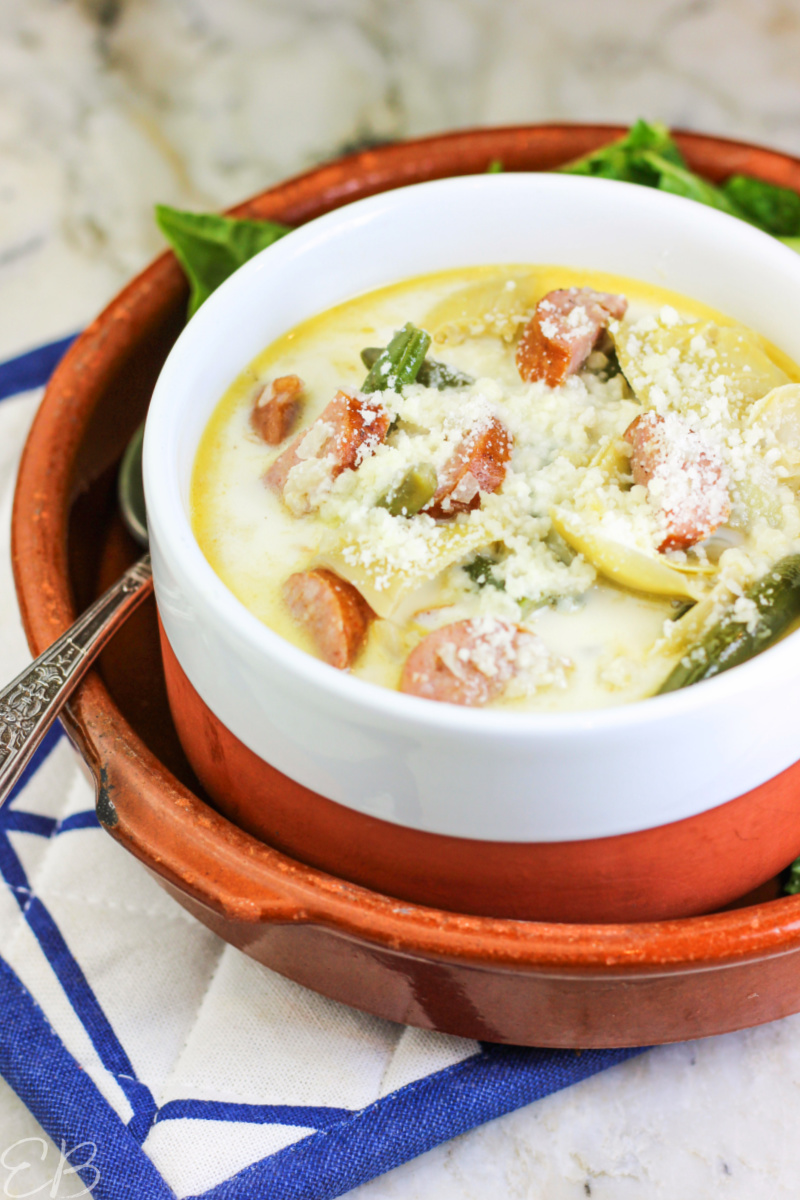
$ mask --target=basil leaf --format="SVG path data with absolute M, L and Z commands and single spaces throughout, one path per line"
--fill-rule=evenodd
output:
M 776 236 L 787 237 L 800 235 L 800 196 L 790 189 L 774 185 L 746 175 L 734 175 L 725 182 L 722 189 L 746 218 L 766 232 Z
M 237 269 L 256 254 L 289 232 L 290 228 L 277 222 L 242 220 L 219 215 L 181 211 L 165 205 L 156 205 L 155 210 L 157 224 L 169 242 L 187 276 L 191 286 L 188 317 L 192 316 L 215 289 Z

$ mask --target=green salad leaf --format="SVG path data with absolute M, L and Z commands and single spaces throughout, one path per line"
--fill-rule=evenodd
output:
M 660 123 L 649 123 L 640 119 L 631 128 L 625 136 L 559 168 L 559 172 L 619 180 L 654 187 L 660 187 L 661 169 L 657 162 L 647 160 L 649 155 L 654 155 L 660 161 L 686 170 L 686 163 L 666 126 Z
M 733 175 L 719 187 L 691 170 L 665 125 L 638 120 L 624 136 L 560 168 L 561 172 L 613 179 L 648 186 L 689 198 L 744 220 L 779 238 L 800 253 L 800 195 L 791 190 L 742 174 Z
M 800 195 L 793 191 L 749 176 L 739 174 L 730 177 L 723 186 L 724 193 L 736 206 L 746 219 L 760 227 L 764 231 L 780 237 L 797 237 L 800 233 Z
M 198 213 L 178 210 L 165 205 L 156 205 L 155 210 L 157 224 L 169 242 L 186 274 L 191 286 L 188 317 L 192 316 L 213 291 L 237 269 L 256 254 L 290 232 L 290 227 L 276 222 L 237 219 L 209 213 Z
M 800 893 L 800 857 L 791 863 L 788 869 L 788 876 L 783 888 L 784 894 L 791 895 Z
M 688 198 L 720 210 L 736 217 L 747 219 L 745 215 L 727 195 L 724 191 L 688 169 L 685 165 L 679 165 L 664 157 L 653 152 L 645 151 L 641 157 L 658 173 L 658 189 Z

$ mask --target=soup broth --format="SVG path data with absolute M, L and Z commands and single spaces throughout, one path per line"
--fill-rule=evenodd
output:
M 800 375 L 794 363 L 760 336 L 700 303 L 630 279 L 553 266 L 506 265 L 459 270 L 408 280 L 350 300 L 287 331 L 242 372 L 214 411 L 198 448 L 191 488 L 192 529 L 211 566 L 247 609 L 293 645 L 376 685 L 461 704 L 553 711 L 616 705 L 649 697 L 723 617 L 754 630 L 759 611 L 747 588 L 800 548 Z M 401 363 L 378 355 L 392 344 L 402 347 Z M 423 353 L 414 382 L 402 382 L 402 374 Z

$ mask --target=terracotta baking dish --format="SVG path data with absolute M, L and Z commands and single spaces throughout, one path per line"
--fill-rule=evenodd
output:
M 213 809 L 183 756 L 167 706 L 153 602 L 130 621 L 81 688 L 64 719 L 97 781 L 99 817 L 109 832 L 147 865 L 174 896 L 213 930 L 266 965 L 328 995 L 393 1020 L 489 1040 L 556 1046 L 631 1045 L 680 1039 L 756 1024 L 800 1009 L 800 898 L 777 899 L 777 884 L 763 888 L 759 903 L 704 917 L 625 925 L 553 924 L 468 916 L 401 902 L 304 866 L 237 828 Z M 75 344 L 53 378 L 29 439 L 20 472 L 13 523 L 14 571 L 31 650 L 40 652 L 137 553 L 114 514 L 114 473 L 121 450 L 143 414 L 162 363 L 183 322 L 186 288 L 174 259 L 165 254 L 129 286 Z M 481 171 L 497 157 L 511 170 L 550 168 L 623 132 L 614 127 L 549 126 L 459 133 L 368 151 L 287 182 L 240 207 L 236 213 L 298 224 L 347 202 L 404 183 Z M 678 138 L 692 166 L 716 180 L 739 170 L 800 189 L 800 162 L 774 152 L 696 135 Z M 784 806 L 793 809 L 793 786 Z

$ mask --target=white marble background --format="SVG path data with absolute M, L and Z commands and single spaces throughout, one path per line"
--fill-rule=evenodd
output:
M 359 0 L 0 0 L 0 354 L 43 336 L 59 335 L 87 320 L 160 246 L 150 209 L 155 201 L 202 207 L 222 207 L 365 139 L 403 137 L 474 124 L 573 119 L 628 122 L 638 114 L 800 151 L 800 5 L 789 0 Z
M 221 207 L 366 140 L 404 137 L 462 126 L 547 120 L 632 121 L 638 114 L 677 125 L 759 141 L 800 154 L 800 4 L 789 0 L 346 0 L 0 0 L 0 358 L 82 326 L 161 246 L 150 212 L 155 201 L 202 208 Z M 791 1019 L 759 1030 L 657 1051 L 458 1139 L 354 1193 L 361 1200 L 530 1200 L 684 1200 L 720 1196 L 734 1200 L 794 1200 L 800 1193 L 800 1019 Z M 0 1148 L 35 1131 L 35 1124 L 6 1086 L 0 1083 Z M 65 1179 L 59 1198 L 75 1191 L 75 1180 Z

